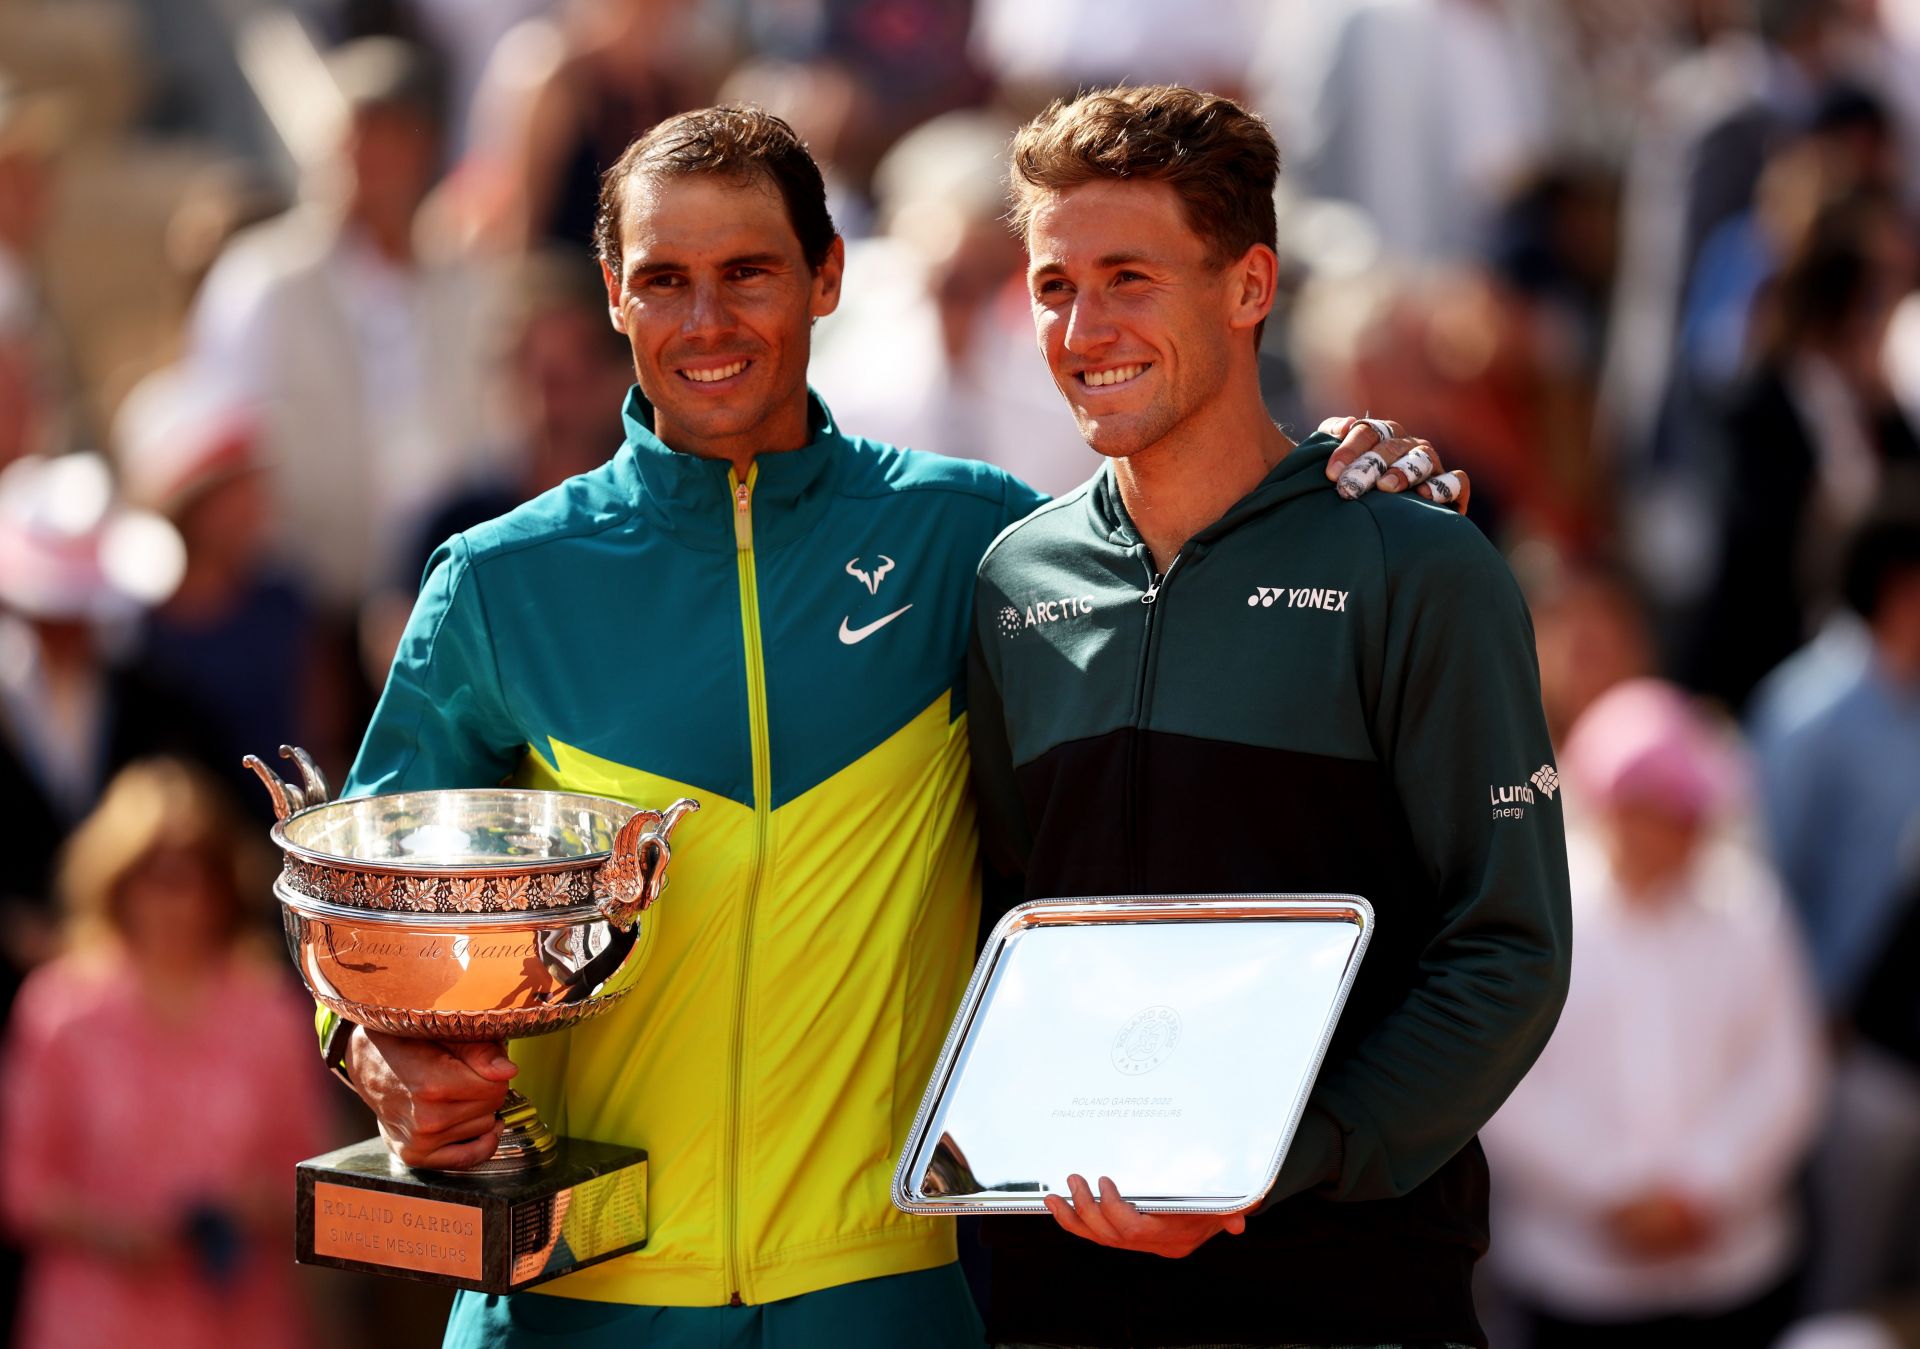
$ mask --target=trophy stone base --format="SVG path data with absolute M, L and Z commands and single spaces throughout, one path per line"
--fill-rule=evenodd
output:
M 511 1293 L 643 1247 L 646 1240 L 647 1153 L 635 1148 L 562 1137 L 549 1163 L 513 1174 L 480 1176 L 451 1172 L 420 1172 L 404 1167 L 377 1137 L 303 1162 L 297 1168 L 297 1260 L 304 1263 L 421 1280 L 488 1293 Z

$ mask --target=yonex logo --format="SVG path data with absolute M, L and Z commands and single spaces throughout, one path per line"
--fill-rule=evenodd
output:
M 1557 773 L 1552 764 L 1545 764 L 1528 779 L 1548 800 L 1552 800 L 1559 785 Z
M 1257 586 L 1247 599 L 1248 607 L 1273 607 L 1277 604 L 1286 608 L 1308 608 L 1334 612 L 1344 612 L 1350 592 L 1330 588 L 1302 587 L 1298 588 Z

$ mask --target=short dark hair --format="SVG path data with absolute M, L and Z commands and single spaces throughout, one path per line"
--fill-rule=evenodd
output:
M 1265 121 L 1222 96 L 1178 86 L 1113 87 L 1054 102 L 1016 134 L 1011 151 L 1012 224 L 1023 237 L 1040 193 L 1066 189 L 1099 179 L 1158 181 L 1171 186 L 1182 202 L 1192 229 L 1207 243 L 1212 260 L 1224 266 L 1258 242 L 1277 251 L 1277 223 L 1273 195 L 1280 169 L 1279 151 Z
M 817 271 L 825 261 L 837 233 L 828 210 L 822 173 L 793 127 L 783 119 L 751 105 L 724 105 L 678 114 L 659 123 L 635 140 L 603 175 L 593 238 L 599 258 L 617 274 L 621 263 L 620 215 L 625 203 L 627 182 L 634 176 L 661 177 L 712 173 L 747 182 L 761 176 L 778 190 L 808 265 Z

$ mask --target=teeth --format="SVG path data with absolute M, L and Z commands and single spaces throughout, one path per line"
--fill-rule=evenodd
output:
M 684 368 L 680 373 L 687 378 L 696 382 L 713 382 L 731 377 L 744 370 L 749 362 L 742 360 L 727 366 L 701 372 Z
M 1085 372 L 1082 376 L 1083 382 L 1090 387 L 1100 387 L 1124 382 L 1138 376 L 1147 368 L 1147 364 L 1136 364 L 1107 370 Z

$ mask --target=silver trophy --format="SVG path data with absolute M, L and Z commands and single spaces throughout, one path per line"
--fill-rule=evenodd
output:
M 626 995 L 644 916 L 666 886 L 671 832 L 698 804 L 686 798 L 658 811 L 587 795 L 513 788 L 420 791 L 333 801 L 325 779 L 305 750 L 281 747 L 299 769 L 299 785 L 286 782 L 256 756 L 244 760 L 272 794 L 284 867 L 274 886 L 293 962 L 318 1003 L 350 1022 L 390 1034 L 445 1041 L 503 1041 L 559 1031 L 608 1009 Z M 411 1171 L 376 1139 L 300 1165 L 299 1251 L 304 1261 L 431 1279 L 486 1291 L 511 1291 L 639 1247 L 645 1236 L 645 1154 L 635 1149 L 556 1136 L 522 1094 L 511 1090 L 500 1113 L 503 1129 L 493 1157 L 460 1173 Z

